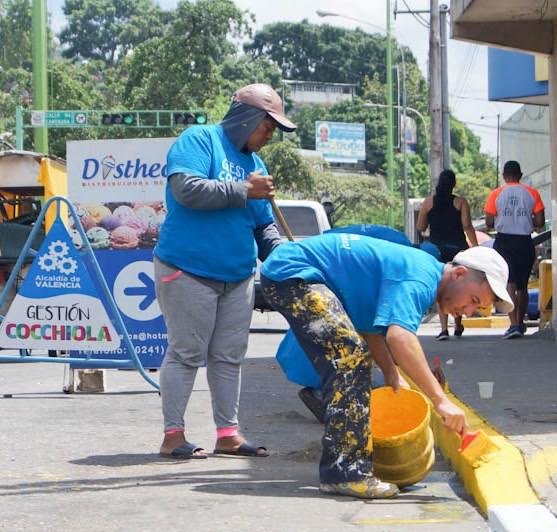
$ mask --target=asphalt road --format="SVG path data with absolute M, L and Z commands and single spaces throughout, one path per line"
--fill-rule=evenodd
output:
M 318 493 L 317 467 L 321 427 L 297 398 L 297 387 L 284 379 L 273 356 L 281 334 L 253 333 L 244 370 L 241 415 L 242 430 L 252 441 L 267 445 L 273 454 L 266 459 L 209 456 L 207 460 L 176 462 L 158 457 L 162 423 L 158 394 L 133 371 L 107 371 L 107 392 L 100 394 L 63 394 L 64 366 L 55 364 L 0 365 L 0 530 L 160 531 L 318 531 L 361 530 L 384 531 L 466 531 L 487 530 L 487 524 L 463 490 L 460 480 L 440 457 L 428 477 L 392 501 L 367 502 L 351 498 L 325 496 Z M 204 371 L 200 371 L 186 420 L 190 439 L 212 451 L 214 440 L 208 389 Z M 254 329 L 280 329 L 280 324 L 265 316 L 256 315 Z

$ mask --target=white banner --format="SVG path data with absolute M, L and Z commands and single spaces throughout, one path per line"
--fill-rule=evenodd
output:
M 166 172 L 166 155 L 174 139 L 170 138 L 156 138 L 152 139 L 121 139 L 86 141 L 71 141 L 67 143 L 68 194 L 74 203 L 103 204 L 109 202 L 151 202 L 157 199 L 163 200 Z

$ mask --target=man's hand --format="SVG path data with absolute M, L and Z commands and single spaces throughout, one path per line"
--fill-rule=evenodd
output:
M 428 364 L 418 339 L 414 334 L 396 325 L 391 325 L 387 332 L 387 343 L 395 360 L 409 377 L 431 400 L 436 410 L 441 416 L 446 427 L 459 433 L 467 426 L 464 412 L 447 398 L 442 388 L 433 375 Z
M 254 199 L 267 199 L 273 197 L 275 194 L 272 176 L 261 176 L 262 170 L 258 168 L 258 170 L 249 174 L 247 181 L 247 197 Z
M 453 403 L 446 397 L 434 404 L 435 409 L 442 419 L 444 426 L 451 430 L 452 430 L 459 434 L 463 433 L 468 426 L 465 417 L 464 411 Z
M 402 388 L 410 389 L 410 385 L 408 383 L 402 376 L 396 368 L 396 365 L 393 370 L 386 373 L 384 371 L 385 386 L 391 386 L 396 393 Z

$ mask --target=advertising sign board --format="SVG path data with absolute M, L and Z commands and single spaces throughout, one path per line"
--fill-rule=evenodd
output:
M 174 139 L 170 138 L 70 141 L 67 146 L 68 194 L 75 206 L 88 240 L 95 251 L 95 255 L 141 361 L 145 368 L 159 367 L 166 348 L 166 331 L 163 318 L 155 296 L 152 252 L 157 241 L 160 227 L 165 217 L 164 195 L 166 180 L 166 155 Z M 121 348 L 106 353 L 107 358 L 126 357 Z M 77 231 L 73 230 L 72 235 L 77 246 L 82 245 Z M 104 353 L 96 353 L 99 358 Z

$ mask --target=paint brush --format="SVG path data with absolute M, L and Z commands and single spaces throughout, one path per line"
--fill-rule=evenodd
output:
M 479 430 L 472 432 L 467 432 L 461 435 L 461 444 L 458 450 L 464 459 L 475 469 L 495 456 L 500 449 L 483 430 Z

